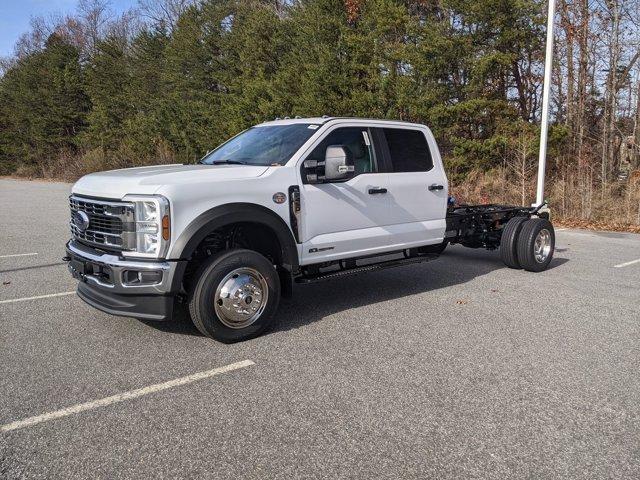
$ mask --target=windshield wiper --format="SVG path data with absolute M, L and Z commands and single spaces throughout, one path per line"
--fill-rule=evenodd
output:
M 218 161 L 214 161 L 210 164 L 215 165 L 220 165 L 224 164 L 235 165 L 247 165 L 247 162 L 236 160 L 216 160 Z

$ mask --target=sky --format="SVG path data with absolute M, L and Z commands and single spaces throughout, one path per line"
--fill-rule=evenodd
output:
M 22 33 L 28 31 L 30 18 L 36 16 L 42 15 L 46 17 L 50 14 L 66 14 L 73 13 L 77 4 L 77 0 L 0 0 L 0 56 L 8 56 L 12 54 L 14 45 Z M 110 0 L 111 9 L 115 12 L 119 13 L 137 5 L 137 0 Z

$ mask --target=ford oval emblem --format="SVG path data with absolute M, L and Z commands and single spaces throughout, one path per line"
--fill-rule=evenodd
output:
M 83 232 L 86 231 L 90 224 L 90 219 L 86 212 L 82 211 L 75 211 L 73 217 L 73 223 L 79 231 Z

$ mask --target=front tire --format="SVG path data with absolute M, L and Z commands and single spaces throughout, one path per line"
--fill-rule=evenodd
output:
M 555 234 L 553 226 L 549 220 L 542 218 L 532 218 L 524 223 L 518 239 L 518 259 L 521 265 L 525 270 L 533 272 L 539 272 L 547 269 L 552 259 L 555 248 Z
M 252 338 L 261 334 L 271 325 L 280 300 L 280 281 L 275 268 L 269 260 L 257 252 L 244 249 L 233 249 L 214 255 L 201 267 L 196 275 L 196 280 L 189 297 L 189 311 L 194 325 L 204 335 L 225 343 L 232 343 Z

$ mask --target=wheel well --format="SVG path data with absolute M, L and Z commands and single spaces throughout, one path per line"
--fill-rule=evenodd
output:
M 195 249 L 188 262 L 183 277 L 183 286 L 188 292 L 195 274 L 202 263 L 209 257 L 221 251 L 236 248 L 243 248 L 255 251 L 261 254 L 271 261 L 280 271 L 283 260 L 282 246 L 275 231 L 268 226 L 263 224 L 250 222 L 236 222 L 215 229 L 208 233 Z

